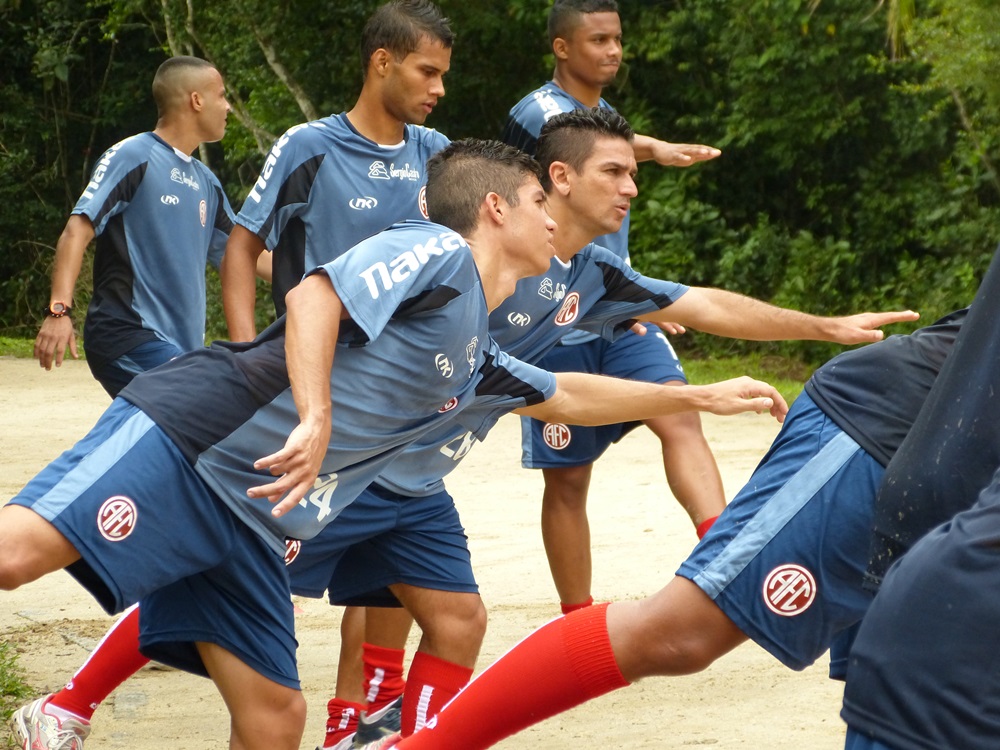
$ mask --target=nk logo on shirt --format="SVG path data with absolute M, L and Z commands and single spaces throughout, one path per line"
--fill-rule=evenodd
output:
M 395 284 L 403 282 L 413 273 L 417 271 L 433 257 L 440 256 L 468 246 L 460 234 L 453 232 L 446 232 L 434 237 L 429 237 L 425 243 L 414 245 L 412 249 L 402 253 L 387 263 L 379 261 L 363 271 L 359 276 L 364 280 L 373 299 L 379 299 L 381 291 L 390 291 Z

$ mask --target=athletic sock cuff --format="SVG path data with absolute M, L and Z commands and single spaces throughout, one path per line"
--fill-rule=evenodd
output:
M 591 596 L 586 600 L 578 603 L 570 604 L 562 602 L 560 604 L 562 614 L 567 615 L 574 611 L 593 605 L 594 601 L 593 597 Z
M 375 645 L 365 642 L 362 647 L 365 662 L 376 664 L 381 667 L 392 666 L 398 666 L 398 671 L 402 672 L 402 667 L 406 650 L 402 649 L 389 648 Z
M 608 633 L 606 612 L 610 603 L 603 603 L 578 610 L 563 618 L 562 639 L 570 666 L 579 682 L 594 697 L 628 685 L 616 662 Z
M 714 516 L 703 521 L 696 528 L 696 533 L 699 540 L 703 538 L 715 523 L 719 516 Z

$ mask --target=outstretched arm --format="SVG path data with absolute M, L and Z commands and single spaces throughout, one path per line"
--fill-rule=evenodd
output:
M 719 289 L 693 287 L 667 308 L 641 317 L 642 320 L 675 322 L 701 331 L 727 337 L 754 340 L 818 340 L 850 345 L 879 341 L 885 336 L 879 327 L 894 323 L 917 320 L 920 314 L 912 311 L 899 311 L 880 313 L 863 313 L 851 316 L 823 317 L 774 306 L 755 299 Z
M 721 155 L 721 151 L 713 147 L 695 144 L 681 144 L 664 141 L 643 135 L 636 134 L 633 144 L 633 148 L 637 162 L 654 161 L 664 166 L 686 167 L 704 161 L 713 159 Z
M 341 321 L 347 315 L 340 298 L 326 274 L 316 273 L 306 278 L 287 295 L 286 339 L 285 343 L 287 367 L 293 395 L 300 422 L 289 436 L 283 448 L 275 453 L 257 460 L 253 467 L 258 470 L 268 470 L 279 479 L 270 484 L 249 488 L 247 495 L 253 498 L 265 497 L 274 502 L 285 496 L 271 512 L 278 517 L 296 505 L 311 488 L 318 474 L 329 443 L 331 428 L 331 411 L 330 382 L 336 344 Z
M 581 373 L 556 373 L 557 390 L 551 398 L 539 404 L 518 409 L 516 413 L 544 421 L 583 425 L 595 425 L 642 420 L 684 411 L 705 411 L 720 415 L 731 415 L 750 411 L 761 413 L 768 410 L 780 423 L 789 409 L 779 392 L 767 383 L 744 377 L 707 385 L 668 386 Z
M 57 242 L 49 303 L 57 301 L 72 307 L 75 286 L 81 267 L 86 248 L 96 234 L 89 218 L 79 213 L 70 216 Z M 78 358 L 74 327 L 71 318 L 67 315 L 59 318 L 48 316 L 44 319 L 34 344 L 34 356 L 45 370 L 51 370 L 53 364 L 57 367 L 62 365 L 67 347 L 74 359 Z

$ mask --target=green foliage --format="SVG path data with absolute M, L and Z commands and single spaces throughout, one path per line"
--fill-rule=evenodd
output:
M 690 383 L 699 384 L 711 383 L 746 375 L 769 383 L 777 389 L 790 405 L 801 392 L 804 384 L 812 374 L 813 368 L 803 364 L 800 360 L 756 353 L 748 356 L 703 358 L 693 357 L 684 359 L 685 373 Z
M 5 725 L 14 711 L 19 707 L 23 700 L 31 695 L 30 691 L 24 681 L 24 675 L 17 661 L 17 654 L 12 644 L 4 640 L 0 645 L 0 719 Z
M 894 59 L 886 47 L 886 15 L 876 0 L 860 6 L 849 0 L 669 0 L 658 3 L 621 3 L 627 64 L 605 96 L 643 132 L 675 141 L 717 144 L 724 152 L 720 159 L 683 170 L 643 165 L 632 220 L 633 263 L 652 275 L 726 288 L 813 312 L 829 314 L 896 307 L 920 308 L 926 321 L 970 300 L 997 242 L 1000 181 L 994 164 L 1000 143 L 1000 80 L 995 76 L 1000 20 L 992 0 L 938 0 L 914 10 L 909 0 L 889 2 L 909 23 L 910 54 Z M 208 158 L 237 207 L 255 178 L 272 139 L 295 122 L 350 108 L 362 84 L 357 44 L 363 22 L 380 0 L 330 2 L 233 0 L 191 4 L 180 0 L 23 0 L 0 7 L 0 331 L 33 337 L 47 293 L 51 249 L 96 157 L 108 144 L 152 126 L 154 112 L 148 91 L 154 69 L 170 53 L 194 53 L 209 58 L 221 69 L 237 110 L 222 145 L 207 149 Z M 457 33 L 447 94 L 428 123 L 453 137 L 497 137 L 509 106 L 551 75 L 552 59 L 544 28 L 549 3 L 538 0 L 440 0 Z M 695 336 L 687 346 L 712 353 L 776 352 L 822 360 L 835 349 L 819 345 L 750 345 Z M 225 334 L 218 302 L 210 306 L 210 335 Z M 266 295 L 261 294 L 259 326 L 270 317 Z M 76 305 L 85 306 L 88 283 L 80 282 Z

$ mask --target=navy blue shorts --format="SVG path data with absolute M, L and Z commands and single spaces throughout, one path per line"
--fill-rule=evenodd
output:
M 804 670 L 865 615 L 872 596 L 861 587 L 868 559 L 868 546 L 875 495 L 885 469 L 834 424 L 804 392 L 795 402 L 775 442 L 750 479 L 677 572 L 702 589 L 744 633 L 790 668 Z
M 553 372 L 584 372 L 652 383 L 687 382 L 683 369 L 667 337 L 654 324 L 645 324 L 648 332 L 644 337 L 629 331 L 614 342 L 599 338 L 581 344 L 555 347 L 536 364 L 540 367 Z M 526 468 L 561 468 L 593 464 L 612 445 L 641 423 L 636 422 L 591 427 L 546 423 L 525 417 L 521 419 L 522 431 L 522 465 Z
M 154 368 L 169 361 L 183 353 L 183 350 L 171 343 L 156 339 L 139 345 L 109 363 L 95 353 L 87 352 L 87 361 L 93 375 L 111 397 L 115 398 L 119 393 L 136 375 Z
M 141 600 L 140 641 L 144 646 L 177 635 L 220 644 L 272 679 L 298 687 L 289 587 L 281 556 L 237 518 L 198 476 L 173 442 L 140 409 L 122 399 L 116 399 L 87 436 L 41 471 L 10 503 L 29 508 L 54 525 L 80 553 L 81 559 L 66 569 L 112 614 Z M 199 658 L 196 666 L 166 657 L 165 661 L 204 675 Z M 152 647 L 148 654 L 160 660 L 161 652 Z M 172 599 L 170 606 L 160 607 L 159 602 Z
M 866 736 L 859 732 L 848 727 L 845 742 L 845 750 L 897 750 L 888 745 Z
M 318 598 L 327 590 L 332 604 L 363 606 L 401 606 L 387 586 L 399 583 L 430 589 L 466 593 L 478 593 L 465 532 L 451 496 L 445 490 L 425 498 L 400 495 L 378 485 L 371 485 L 315 537 L 302 543 L 297 552 L 291 554 L 288 569 L 293 593 Z

